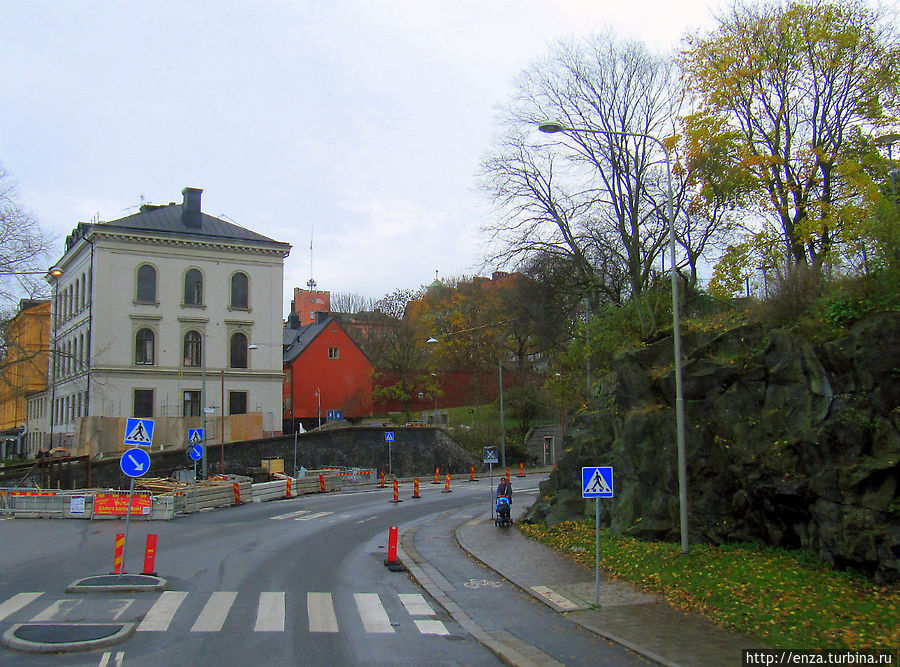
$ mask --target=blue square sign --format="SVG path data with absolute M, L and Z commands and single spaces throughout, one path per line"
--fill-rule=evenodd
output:
M 613 467 L 582 467 L 582 494 L 583 498 L 610 498 L 614 497 L 613 475 Z

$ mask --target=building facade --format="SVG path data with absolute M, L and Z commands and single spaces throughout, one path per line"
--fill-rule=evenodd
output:
M 50 346 L 50 300 L 21 299 L 15 315 L 6 326 L 4 338 L 5 348 L 0 367 L 0 459 L 12 454 L 27 454 L 30 448 L 35 452 L 42 443 L 26 431 L 28 397 L 42 392 L 47 386 L 47 368 Z
M 280 350 L 283 264 L 291 246 L 201 212 L 201 189 L 184 188 L 182 204 L 145 205 L 134 215 L 106 223 L 80 223 L 67 239 L 65 253 L 57 265 L 62 271 L 53 288 L 52 352 L 47 393 L 49 442 L 83 454 L 104 451 L 117 444 L 121 450 L 121 424 L 126 417 L 182 420 L 178 429 L 171 429 L 161 447 L 184 447 L 182 427 L 206 425 L 208 441 L 219 423 L 219 438 L 227 438 L 226 418 L 259 413 L 263 433 L 280 432 L 282 371 Z
M 355 419 L 372 416 L 372 364 L 336 319 L 320 312 L 315 323 L 302 326 L 295 311 L 289 317 L 283 333 L 284 351 L 284 421 L 289 431 L 302 421 L 308 426 L 315 426 L 337 416 L 341 419 Z

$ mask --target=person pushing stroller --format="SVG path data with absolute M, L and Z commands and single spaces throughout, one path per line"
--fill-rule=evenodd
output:
M 506 477 L 503 477 L 498 485 L 496 493 L 496 512 L 497 516 L 495 520 L 495 525 L 511 525 L 511 519 L 512 485 Z

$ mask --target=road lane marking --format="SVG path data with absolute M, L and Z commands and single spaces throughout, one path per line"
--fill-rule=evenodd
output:
M 188 594 L 186 591 L 164 591 L 150 609 L 137 629 L 138 632 L 162 632 L 168 630 L 169 625 L 178 609 Z
M 377 518 L 377 515 L 375 515 L 363 520 L 358 521 L 359 525 L 360 524 L 373 520 Z
M 581 607 L 553 590 L 546 586 L 533 586 L 532 589 L 537 593 L 554 604 L 558 607 L 564 610 L 576 610 L 581 608 Z
M 438 620 L 418 619 L 414 621 L 421 634 L 446 635 L 451 634 L 442 621 Z
M 307 606 L 309 622 L 309 632 L 326 632 L 335 633 L 339 631 L 333 604 L 332 593 L 314 592 L 307 592 Z
M 301 521 L 305 521 L 323 517 L 334 513 L 326 510 L 322 512 L 318 512 L 305 516 L 299 517 L 294 520 Z
M 399 594 L 398 596 L 401 602 L 411 616 L 434 616 L 434 611 L 421 594 Z
M 283 514 L 270 517 L 270 519 L 275 520 L 280 520 L 291 519 L 296 518 L 305 514 L 309 514 L 310 510 L 299 510 L 292 512 Z
M 262 592 L 260 594 L 255 631 L 258 632 L 283 632 L 285 628 L 285 592 Z
M 192 627 L 190 632 L 216 632 L 221 630 L 233 604 L 238 592 L 217 591 L 212 594 Z
M 34 616 L 31 620 L 33 622 L 44 622 L 63 619 L 76 607 L 83 601 L 79 599 L 61 599 L 54 602 L 41 612 Z
M 112 657 L 112 652 L 105 652 L 102 656 L 100 662 L 98 663 L 98 667 L 107 667 L 111 664 L 114 664 L 116 667 L 120 667 L 123 663 L 124 659 L 124 652 L 117 652 L 115 655 L 114 662 L 112 663 L 109 662 Z
M 0 621 L 23 608 L 44 594 L 41 592 L 25 592 L 17 594 L 0 604 Z
M 377 594 L 371 593 L 355 593 L 354 597 L 359 614 L 366 632 L 371 633 L 394 633 L 395 631 L 391 624 L 390 619 L 385 610 Z

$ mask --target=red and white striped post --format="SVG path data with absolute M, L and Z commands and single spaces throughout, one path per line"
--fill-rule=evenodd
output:
M 395 525 L 389 528 L 388 555 L 385 561 L 385 565 L 398 564 L 397 556 L 398 534 L 398 529 Z
M 233 484 L 234 504 L 235 506 L 242 505 L 239 483 L 235 482 Z
M 436 466 L 435 471 L 434 478 L 432 484 L 440 484 L 439 477 L 440 472 L 440 468 Z
M 121 574 L 122 572 L 123 553 L 124 547 L 125 537 L 124 533 L 117 533 L 115 537 L 114 548 L 114 565 L 113 574 Z
M 393 498 L 391 502 L 396 503 L 403 502 L 399 497 L 399 482 L 395 479 L 393 482 Z
M 141 574 L 156 576 L 157 574 L 154 569 L 155 565 L 156 550 L 157 544 L 157 534 L 147 534 L 143 568 Z
M 415 479 L 414 477 L 414 492 L 412 496 L 412 498 L 417 499 L 422 497 L 419 494 L 419 480 L 417 476 Z
M 320 474 L 319 476 L 320 488 L 320 492 L 326 492 L 324 474 Z
M 285 498 L 287 499 L 292 498 L 292 478 L 288 477 L 286 480 L 286 493 Z
M 451 476 L 448 472 L 446 475 L 445 482 L 445 486 L 442 492 L 445 493 L 449 493 L 453 491 L 450 488 Z

